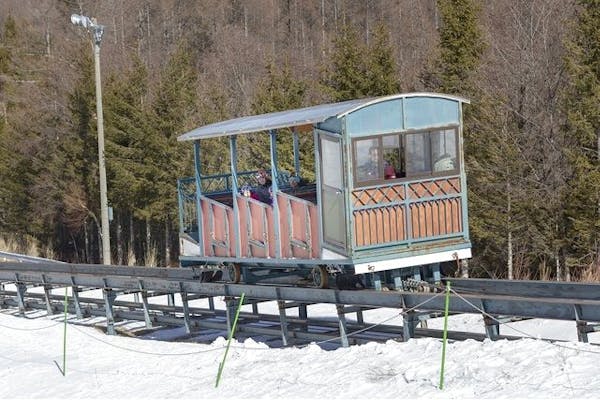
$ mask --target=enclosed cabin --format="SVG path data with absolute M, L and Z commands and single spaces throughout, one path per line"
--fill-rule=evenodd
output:
M 409 93 L 376 98 L 362 99 L 235 119 L 201 127 L 178 138 L 195 142 L 195 177 L 179 180 L 181 264 L 226 269 L 231 280 L 258 281 L 259 271 L 269 271 L 268 277 L 296 274 L 322 287 L 332 281 L 358 281 L 338 278 L 363 274 L 359 285 L 379 288 L 386 285 L 398 288 L 406 277 L 439 280 L 442 265 L 457 265 L 459 261 L 471 257 L 468 229 L 467 192 L 462 149 L 462 105 L 469 102 L 459 97 L 427 93 Z M 269 176 L 269 201 L 248 195 L 258 184 L 251 179 L 258 171 L 237 171 L 237 136 L 252 132 L 263 132 L 270 137 L 270 164 L 264 172 Z M 200 140 L 223 136 L 230 137 L 230 173 L 215 176 L 203 175 L 200 166 Z M 314 182 L 305 182 L 299 175 L 298 135 L 310 135 L 314 141 Z M 294 171 L 280 170 L 276 138 L 285 129 L 293 143 Z

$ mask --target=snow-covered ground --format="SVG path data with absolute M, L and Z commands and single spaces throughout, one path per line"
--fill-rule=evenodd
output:
M 256 340 L 232 341 L 219 386 L 215 387 L 218 369 L 225 352 L 226 338 L 220 337 L 210 344 L 173 342 L 107 335 L 92 326 L 94 322 L 103 324 L 102 319 L 87 319 L 84 324 L 68 324 L 66 330 L 66 375 L 62 376 L 64 332 L 63 315 L 47 317 L 43 312 L 31 312 L 21 319 L 15 310 L 0 310 L 0 398 L 57 398 L 150 399 L 163 398 L 192 399 L 317 399 L 425 398 L 429 399 L 568 398 L 600 399 L 600 346 L 578 343 L 575 322 L 532 320 L 502 325 L 501 333 L 509 335 L 531 335 L 531 339 L 476 342 L 472 340 L 447 344 L 444 390 L 439 390 L 442 341 L 437 339 L 415 339 L 406 343 L 391 341 L 384 344 L 373 343 L 328 351 L 314 344 L 298 348 L 270 348 Z M 478 332 L 484 332 L 482 318 L 476 314 L 450 317 L 449 329 Z M 370 323 L 403 324 L 397 310 L 380 310 L 365 311 L 365 321 Z M 335 315 L 334 308 L 324 305 L 309 306 L 309 315 Z M 443 319 L 429 320 L 429 327 L 442 328 Z M 275 304 L 261 304 L 261 312 L 277 309 Z M 540 337 L 571 341 L 552 343 L 535 339 Z M 600 342 L 600 333 L 590 334 L 590 342 Z M 69 321 L 82 323 L 71 316 Z

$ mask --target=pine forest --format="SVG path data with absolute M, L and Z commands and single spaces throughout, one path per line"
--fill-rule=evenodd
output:
M 410 92 L 437 92 L 466 97 L 464 136 L 471 238 L 474 256 L 470 263 L 470 275 L 489 278 L 573 280 L 600 280 L 600 0 L 94 0 L 1 0 L 0 9 L 0 245 L 48 258 L 79 263 L 102 262 L 96 103 L 93 43 L 89 33 L 70 23 L 71 13 L 89 15 L 105 26 L 100 52 L 108 200 L 113 212 L 110 227 L 112 264 L 177 266 L 178 250 L 177 178 L 193 175 L 193 145 L 177 142 L 177 136 L 197 127 L 225 119 L 372 96 Z M 201 162 L 205 171 L 217 173 L 229 170 L 228 142 L 212 138 Z M 241 167 L 253 168 L 266 157 L 264 143 L 251 135 L 239 141 Z M 281 151 L 291 151 L 291 144 L 281 141 Z M 301 142 L 300 146 L 309 154 L 311 143 Z

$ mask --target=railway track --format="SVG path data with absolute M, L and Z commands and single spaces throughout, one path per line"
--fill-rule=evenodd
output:
M 0 305 L 5 308 L 16 308 L 22 316 L 29 310 L 45 309 L 49 315 L 63 310 L 64 288 L 69 287 L 69 312 L 81 319 L 92 316 L 105 318 L 104 329 L 110 334 L 118 333 L 119 321 L 142 321 L 144 326 L 136 332 L 144 333 L 171 327 L 184 327 L 180 340 L 212 339 L 230 332 L 239 298 L 243 293 L 252 310 L 241 312 L 236 337 L 260 337 L 273 346 L 299 345 L 317 341 L 329 347 L 344 346 L 372 341 L 405 340 L 416 337 L 442 337 L 442 331 L 423 327 L 428 318 L 439 316 L 444 309 L 445 297 L 441 292 L 416 292 L 322 289 L 281 286 L 232 284 L 221 282 L 201 282 L 199 272 L 192 269 L 174 269 L 57 263 L 47 260 L 0 254 L 0 281 L 3 287 L 0 291 Z M 448 337 L 454 340 L 492 338 L 514 339 L 519 337 L 500 335 L 500 323 L 516 318 L 543 318 L 575 321 L 579 339 L 587 343 L 589 333 L 597 331 L 600 320 L 600 285 L 575 283 L 448 279 L 451 289 L 449 308 L 451 313 L 484 314 L 485 334 L 450 332 Z M 389 308 L 395 316 L 393 323 L 365 322 L 364 313 L 375 308 Z M 311 316 L 309 310 L 316 304 L 330 304 L 336 312 L 328 319 Z M 258 312 L 264 302 L 275 304 L 274 313 Z M 92 289 L 100 290 L 97 298 L 85 294 Z M 221 310 L 214 305 L 222 300 L 225 304 Z M 162 304 L 157 304 L 152 298 L 163 298 Z

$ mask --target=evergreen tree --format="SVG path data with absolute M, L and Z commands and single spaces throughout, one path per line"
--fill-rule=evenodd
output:
M 441 18 L 441 27 L 439 31 L 440 39 L 437 56 L 431 69 L 423 74 L 422 79 L 427 88 L 450 94 L 457 94 L 467 96 L 473 95 L 473 79 L 480 63 L 480 59 L 485 49 L 481 30 L 478 24 L 479 4 L 471 0 L 438 0 L 437 5 Z
M 165 262 L 169 262 L 171 231 L 176 224 L 178 207 L 177 198 L 177 179 L 186 176 L 192 175 L 192 152 L 188 143 L 181 144 L 177 142 L 177 136 L 196 126 L 197 102 L 197 74 L 194 61 L 191 56 L 186 43 L 182 42 L 173 54 L 162 72 L 153 107 L 153 119 L 155 128 L 152 135 L 148 135 L 149 148 L 156 151 L 146 152 L 147 163 L 153 167 L 148 170 L 148 178 L 153 184 L 148 188 L 149 192 L 148 201 L 143 210 L 147 219 L 159 222 L 165 237 Z
M 400 82 L 398 78 L 397 69 L 394 60 L 392 47 L 390 43 L 389 32 L 384 24 L 378 24 L 374 30 L 373 45 L 369 48 L 367 64 L 367 77 L 369 86 L 366 94 L 369 96 L 380 96 L 394 94 L 400 92 Z
M 326 94 L 332 101 L 337 102 L 365 97 L 369 92 L 369 84 L 367 76 L 367 50 L 365 45 L 359 41 L 356 29 L 351 25 L 344 25 L 334 40 L 334 50 L 331 56 L 331 66 L 324 70 L 321 75 L 320 82 Z
M 278 70 L 273 60 L 266 64 L 266 76 L 259 86 L 251 106 L 252 114 L 261 114 L 294 109 L 302 107 L 307 87 L 307 83 L 293 78 L 291 67 L 287 61 Z M 270 145 L 269 136 L 264 133 L 257 133 L 240 138 L 239 150 L 240 158 L 238 163 L 240 168 L 249 169 L 268 168 L 270 157 L 269 153 Z M 278 130 L 277 137 L 278 169 L 290 172 L 294 171 L 293 143 L 290 130 Z M 313 165 L 307 165 L 312 159 L 311 145 L 313 137 L 302 137 L 300 148 L 303 155 L 302 163 L 305 167 L 302 172 L 305 176 L 309 170 L 315 169 Z
M 577 0 L 577 20 L 573 25 L 572 37 L 568 44 L 568 53 L 566 59 L 566 64 L 570 80 L 570 85 L 565 95 L 565 105 L 567 120 L 565 129 L 570 142 L 566 150 L 572 165 L 573 170 L 566 196 L 568 205 L 566 215 L 568 219 L 567 234 L 569 241 L 570 263 L 577 266 L 588 265 L 600 266 L 600 110 L 598 106 L 600 102 L 600 0 Z
M 344 25 L 339 34 L 334 40 L 334 48 L 331 66 L 322 72 L 320 82 L 328 97 L 335 101 L 341 101 L 372 96 L 379 96 L 397 93 L 400 89 L 400 84 L 389 38 L 389 32 L 384 24 L 378 24 L 374 32 L 373 44 L 369 47 L 359 40 L 358 33 L 352 25 Z

